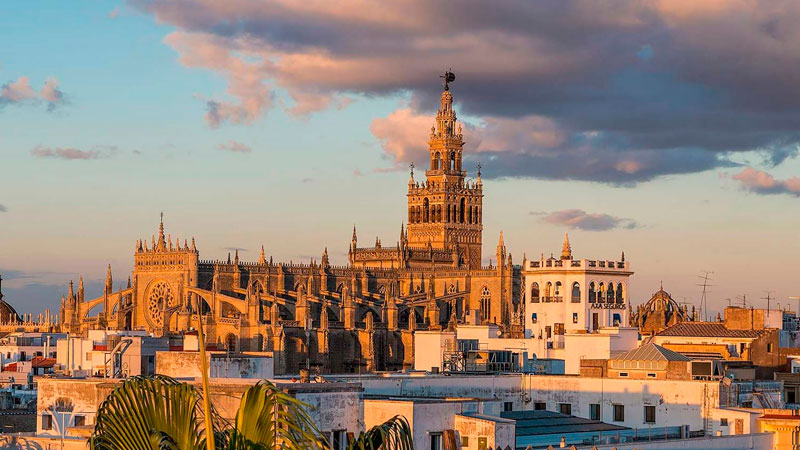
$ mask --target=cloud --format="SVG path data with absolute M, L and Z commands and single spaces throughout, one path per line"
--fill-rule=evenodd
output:
M 225 247 L 222 249 L 233 252 L 237 251 L 241 252 L 245 252 L 249 251 L 245 248 L 235 247 Z
M 45 158 L 69 160 L 92 160 L 108 158 L 114 155 L 118 149 L 113 146 L 96 146 L 89 150 L 83 150 L 76 148 L 48 147 L 41 146 L 37 146 L 30 151 L 32 155 L 39 158 Z
M 545 0 L 538 2 L 463 0 L 455 10 L 446 3 L 411 0 L 401 2 L 250 0 L 128 0 L 133 7 L 176 29 L 163 41 L 177 52 L 180 65 L 214 72 L 227 80 L 227 90 L 204 97 L 208 125 L 252 124 L 276 106 L 300 116 L 340 106 L 350 98 L 408 94 L 410 103 L 369 126 L 397 167 L 422 156 L 441 90 L 437 77 L 444 68 L 452 67 L 458 77 L 452 88 L 462 115 L 479 118 L 468 145 L 470 164 L 483 163 L 487 177 L 565 178 L 629 185 L 666 175 L 692 173 L 734 165 L 735 152 L 759 152 L 775 163 L 782 161 L 800 144 L 800 94 L 795 81 L 800 78 L 800 34 L 795 25 L 800 18 L 800 4 L 791 0 L 752 0 L 741 2 L 710 2 L 621 0 L 611 4 L 581 0 Z M 391 123 L 401 123 L 405 128 L 392 130 Z
M 0 204 L 0 212 L 7 212 L 8 210 L 6 206 L 2 204 Z
M 744 190 L 754 193 L 763 195 L 778 194 L 786 194 L 800 197 L 800 177 L 792 177 L 785 180 L 776 180 L 771 174 L 748 167 L 740 172 L 732 176 L 732 179 L 737 181 Z
M 232 152 L 237 153 L 248 153 L 252 152 L 252 148 L 247 145 L 230 139 L 227 143 L 223 143 L 218 145 L 217 147 L 219 150 Z
M 53 77 L 48 78 L 39 92 L 36 92 L 32 86 L 27 76 L 21 76 L 15 81 L 9 82 L 0 87 L 0 106 L 7 104 L 20 104 L 26 102 L 34 103 L 44 101 L 47 105 L 48 111 L 52 111 L 59 105 L 63 104 L 65 101 L 64 93 L 59 89 L 59 81 Z
M 116 6 L 110 11 L 108 15 L 109 19 L 115 19 L 119 16 L 120 10 L 118 6 Z
M 541 212 L 532 212 L 531 215 L 541 215 L 541 221 L 546 223 L 589 231 L 604 231 L 617 228 L 631 229 L 639 227 L 634 220 L 612 216 L 608 214 L 596 213 L 589 213 L 580 209 L 568 209 L 549 213 Z

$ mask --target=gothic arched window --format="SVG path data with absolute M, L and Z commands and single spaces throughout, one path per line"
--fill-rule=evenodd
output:
M 536 281 L 532 284 L 531 291 L 531 303 L 539 303 L 540 299 L 540 290 L 539 285 Z
M 614 284 L 609 282 L 608 287 L 606 301 L 609 303 L 614 303 L 615 296 L 614 289 Z
M 227 351 L 231 353 L 232 353 L 236 352 L 237 344 L 237 339 L 235 335 L 231 333 L 229 333 L 226 337 L 225 342 L 225 346 Z
M 594 282 L 590 282 L 588 296 L 589 294 L 589 303 L 595 303 L 596 301 L 596 289 L 595 284 Z
M 432 166 L 433 165 L 432 169 L 435 170 L 439 170 L 440 164 L 440 153 L 438 152 L 436 152 L 434 156 L 433 162 Z
M 580 303 L 581 299 L 581 296 L 580 285 L 578 282 L 574 282 L 572 287 L 571 300 L 574 303 Z
M 428 223 L 430 220 L 430 207 L 428 198 L 425 198 L 423 204 L 423 222 Z
M 488 322 L 490 317 L 491 311 L 491 296 L 490 291 L 488 287 L 484 286 L 481 291 L 480 304 L 481 322 L 483 323 Z
M 623 295 L 623 285 L 620 283 L 617 284 L 616 297 L 616 303 L 620 303 L 620 304 L 624 302 Z
M 459 215 L 459 223 L 464 223 L 465 219 L 465 206 L 466 208 L 465 199 L 461 198 L 460 202 Z

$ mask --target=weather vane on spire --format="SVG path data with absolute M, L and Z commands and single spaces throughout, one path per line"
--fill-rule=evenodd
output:
M 445 74 L 439 77 L 444 79 L 444 90 L 447 91 L 449 90 L 449 83 L 450 83 L 454 82 L 455 78 L 455 76 L 453 72 L 452 72 L 450 68 L 449 70 L 445 72 Z
M 410 168 L 410 173 L 412 178 L 413 178 L 415 165 L 414 164 L 412 161 L 409 166 Z

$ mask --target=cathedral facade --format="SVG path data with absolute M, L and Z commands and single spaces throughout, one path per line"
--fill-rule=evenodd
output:
M 521 270 L 506 251 L 501 232 L 495 254 L 495 264 L 482 265 L 482 216 L 483 184 L 478 169 L 476 182 L 469 182 L 462 166 L 463 137 L 454 112 L 452 95 L 446 84 L 429 141 L 430 162 L 423 181 L 414 180 L 413 166 L 407 188 L 408 208 L 406 227 L 401 225 L 396 245 L 384 247 L 379 239 L 372 247 L 359 246 L 355 227 L 350 244 L 348 265 L 331 265 L 325 248 L 319 260 L 304 264 L 275 262 L 262 250 L 258 261 L 242 262 L 237 253 L 224 260 L 201 260 L 195 240 L 174 240 L 165 233 L 163 219 L 151 241 L 138 240 L 134 247 L 134 268 L 125 288 L 115 290 L 109 266 L 103 295 L 89 300 L 85 295 L 81 279 L 76 290 L 71 281 L 68 292 L 62 299 L 58 321 L 63 331 L 80 334 L 90 329 L 105 328 L 146 331 L 160 336 L 178 336 L 197 327 L 198 320 L 202 320 L 209 347 L 234 351 L 273 351 L 276 362 L 276 373 L 291 373 L 308 364 L 326 373 L 406 369 L 413 366 L 413 338 L 415 330 L 451 327 L 464 322 L 498 324 L 508 337 L 520 333 Z

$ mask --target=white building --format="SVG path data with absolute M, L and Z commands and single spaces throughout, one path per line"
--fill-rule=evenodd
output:
M 20 361 L 28 361 L 35 357 L 54 358 L 56 355 L 56 340 L 65 338 L 67 334 L 55 333 L 31 332 L 14 332 L 0 339 L 0 367 L 4 367 L 8 364 Z
M 525 337 L 537 340 L 536 353 L 537 357 L 554 357 L 549 350 L 564 349 L 566 335 L 572 333 L 584 334 L 599 333 L 601 329 L 610 327 L 617 328 L 627 327 L 629 316 L 628 281 L 633 273 L 623 254 L 619 261 L 607 260 L 574 259 L 568 237 L 566 236 L 560 259 L 550 258 L 523 262 L 523 274 L 526 288 L 523 298 L 525 305 Z M 625 331 L 619 331 L 612 334 L 621 334 Z M 622 351 L 631 349 L 623 347 Z

